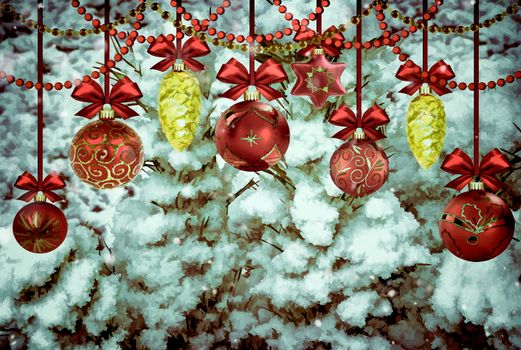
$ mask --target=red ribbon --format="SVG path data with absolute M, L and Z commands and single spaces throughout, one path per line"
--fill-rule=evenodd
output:
M 334 26 L 330 26 L 325 32 L 319 44 L 310 44 L 306 47 L 297 52 L 298 55 L 305 56 L 310 56 L 315 48 L 319 46 L 324 50 L 325 54 L 335 57 L 339 55 L 345 39 L 341 32 Z M 297 32 L 294 38 L 294 41 L 312 41 L 316 36 L 316 32 L 308 28 L 305 29 L 305 30 Z M 334 33 L 332 37 L 326 37 L 324 36 L 329 33 Z
M 241 96 L 248 88 L 251 85 L 255 86 L 260 93 L 270 101 L 284 96 L 281 92 L 269 86 L 269 84 L 278 83 L 287 80 L 288 78 L 281 64 L 272 59 L 269 59 L 260 65 L 254 73 L 254 79 L 250 82 L 250 77 L 245 66 L 237 60 L 232 58 L 227 63 L 222 66 L 217 75 L 217 79 L 226 83 L 237 84 L 225 92 L 221 96 L 235 100 Z
M 367 137 L 375 141 L 387 137 L 375 128 L 382 126 L 388 123 L 389 119 L 385 111 L 375 104 L 365 112 L 360 121 L 353 111 L 349 107 L 342 105 L 339 109 L 335 110 L 330 117 L 329 122 L 338 126 L 344 126 L 346 127 L 332 136 L 335 138 L 346 140 L 353 134 L 358 127 L 362 128 Z
M 164 59 L 150 68 L 156 70 L 165 71 L 174 64 L 177 59 L 181 59 L 189 69 L 195 72 L 205 69 L 204 65 L 193 58 L 200 57 L 210 54 L 210 49 L 206 42 L 202 41 L 195 37 L 192 37 L 183 44 L 180 50 L 176 48 L 173 42 L 166 39 L 165 35 L 160 35 L 150 46 L 147 52 L 152 55 L 158 57 L 163 57 Z
M 402 65 L 400 67 L 396 74 L 397 79 L 404 81 L 412 82 L 400 90 L 401 93 L 412 95 L 420 88 L 423 83 L 426 83 L 440 96 L 452 91 L 446 87 L 447 81 L 455 77 L 455 75 L 451 67 L 442 60 L 441 60 L 436 63 L 426 72 L 422 72 L 421 68 L 413 62 L 409 61 Z
M 46 176 L 43 182 L 41 190 L 39 188 L 37 179 L 31 174 L 26 171 L 18 177 L 15 183 L 15 187 L 24 190 L 28 191 L 17 198 L 28 202 L 34 198 L 39 191 L 42 191 L 48 199 L 52 202 L 62 200 L 64 198 L 52 191 L 57 190 L 64 188 L 66 186 L 64 181 L 61 176 L 53 172 Z
M 75 114 L 90 119 L 93 117 L 102 109 L 104 104 L 110 104 L 120 118 L 127 119 L 139 114 L 122 103 L 136 101 L 143 96 L 137 84 L 132 81 L 127 77 L 122 77 L 112 88 L 108 97 L 106 97 L 100 84 L 93 80 L 87 82 L 83 82 L 75 88 L 72 94 L 73 98 L 82 102 L 88 102 L 92 103 Z
M 441 169 L 452 174 L 460 174 L 460 176 L 448 183 L 446 186 L 460 191 L 464 186 L 471 182 L 477 176 L 491 191 L 495 192 L 504 187 L 504 183 L 499 180 L 495 175 L 506 171 L 511 167 L 508 158 L 500 152 L 497 148 L 492 150 L 485 155 L 479 165 L 479 169 L 476 173 L 474 169 L 474 164 L 471 158 L 464 152 L 457 147 L 451 154 L 447 155 L 441 166 Z

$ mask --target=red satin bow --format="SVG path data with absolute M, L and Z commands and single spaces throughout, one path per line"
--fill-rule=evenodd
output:
M 354 112 L 349 107 L 342 105 L 339 109 L 335 110 L 330 117 L 329 122 L 335 125 L 346 127 L 332 136 L 335 138 L 346 140 L 353 134 L 358 127 L 362 128 L 367 137 L 375 141 L 386 137 L 384 134 L 376 129 L 379 126 L 385 125 L 390 121 L 385 111 L 375 104 L 365 112 L 362 117 L 360 126 L 358 126 L 358 119 Z
M 331 26 L 325 31 L 324 36 L 319 45 L 315 44 L 310 44 L 296 53 L 302 56 L 307 56 L 311 55 L 312 51 L 319 46 L 322 48 L 327 55 L 335 57 L 339 55 L 341 51 L 340 49 L 343 45 L 344 37 L 341 33 L 335 26 Z M 305 29 L 305 30 L 297 32 L 294 38 L 294 41 L 312 41 L 316 36 L 316 32 L 308 28 Z M 325 37 L 325 33 L 334 33 L 333 37 Z M 337 47 L 337 43 L 341 44 Z
M 405 93 L 411 95 L 418 91 L 423 83 L 428 83 L 431 88 L 440 96 L 452 91 L 445 86 L 447 81 L 455 77 L 455 75 L 451 67 L 442 60 L 440 60 L 431 67 L 428 72 L 422 72 L 421 68 L 413 62 L 409 61 L 401 66 L 400 67 L 396 74 L 397 78 L 403 81 L 408 81 L 412 83 L 399 90 L 401 93 Z
M 165 36 L 161 35 L 162 39 L 158 40 L 157 39 L 152 43 L 147 51 L 150 54 L 157 57 L 164 57 L 164 59 L 150 68 L 156 70 L 165 71 L 175 63 L 176 59 L 181 59 L 189 69 L 195 72 L 205 69 L 205 66 L 201 63 L 195 60 L 194 57 L 200 57 L 210 54 L 210 49 L 206 42 L 202 41 L 195 37 L 192 37 L 183 44 L 180 50 L 176 47 L 172 41 L 167 40 Z
M 217 75 L 217 79 L 226 83 L 237 84 L 221 95 L 224 97 L 235 100 L 243 94 L 247 89 L 251 85 L 255 86 L 260 93 L 270 101 L 284 96 L 281 92 L 269 86 L 269 84 L 278 83 L 287 80 L 287 76 L 281 64 L 272 59 L 269 59 L 259 66 L 255 72 L 253 81 L 250 81 L 250 77 L 245 66 L 235 59 L 231 58 L 227 63 L 222 66 Z
M 506 171 L 511 167 L 508 158 L 504 155 L 496 148 L 487 153 L 483 158 L 479 166 L 479 170 L 475 173 L 473 160 L 464 152 L 457 147 L 451 154 L 447 155 L 440 168 L 452 174 L 460 174 L 460 176 L 448 183 L 446 186 L 460 191 L 464 186 L 471 182 L 475 177 L 479 177 L 482 182 L 492 191 L 495 192 L 504 186 L 504 183 L 499 180 L 495 175 Z
M 40 190 L 38 187 L 38 182 L 36 178 L 31 174 L 26 171 L 18 177 L 15 183 L 15 187 L 24 190 L 28 191 L 17 198 L 28 202 L 33 199 Z M 46 176 L 43 182 L 41 190 L 50 201 L 53 202 L 60 200 L 64 198 L 52 191 L 61 189 L 65 187 L 65 183 L 61 176 L 53 172 Z
M 105 103 L 110 104 L 120 118 L 127 119 L 139 115 L 134 110 L 123 104 L 126 102 L 137 101 L 143 96 L 137 84 L 132 81 L 127 77 L 122 77 L 112 88 L 109 95 L 108 101 L 106 101 L 102 87 L 95 80 L 90 80 L 87 82 L 83 82 L 75 88 L 72 94 L 73 98 L 82 102 L 88 102 L 92 103 L 75 114 L 90 119 L 96 115 L 103 107 Z

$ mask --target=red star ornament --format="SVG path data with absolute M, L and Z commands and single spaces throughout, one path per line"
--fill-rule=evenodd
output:
M 332 63 L 327 60 L 323 54 L 314 54 L 308 63 L 294 63 L 290 65 L 298 78 L 291 92 L 292 95 L 301 96 L 309 96 L 312 102 L 317 108 L 321 108 L 329 96 L 339 96 L 343 95 L 347 92 L 340 82 L 340 78 L 345 68 L 345 63 Z

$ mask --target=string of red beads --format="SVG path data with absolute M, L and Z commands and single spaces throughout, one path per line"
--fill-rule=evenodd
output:
M 478 89 L 483 90 L 506 86 L 507 82 L 509 84 L 521 79 L 521 71 L 518 70 L 511 74 L 506 75 L 505 77 L 501 77 L 496 80 L 491 80 L 488 82 L 480 82 L 478 85 Z M 459 82 L 452 80 L 442 85 L 447 85 L 450 89 L 454 90 L 456 89 L 463 90 L 467 89 L 471 91 L 475 90 L 475 83 L 473 82 L 465 83 L 467 82 Z M 443 0 L 437 0 L 434 5 L 429 8 L 429 13 L 424 15 L 422 19 L 429 20 L 434 18 L 434 14 L 438 12 L 438 7 L 443 4 Z M 406 53 L 398 46 L 394 45 L 392 52 L 399 57 L 397 58 L 402 62 L 408 62 L 410 55 Z M 414 33 L 418 31 L 418 29 L 414 24 L 406 30 L 401 30 L 399 34 L 403 37 L 407 37 L 410 33 Z M 385 21 L 385 15 L 380 12 L 375 16 L 380 22 L 380 29 L 388 27 Z M 420 23 L 422 30 L 428 30 Z
M 93 70 L 89 75 L 85 75 L 81 78 L 69 79 L 62 82 L 45 82 L 44 84 L 36 83 L 29 79 L 17 78 L 13 75 L 9 74 L 4 71 L 0 71 L 0 79 L 5 79 L 8 84 L 16 83 L 14 85 L 28 89 L 34 88 L 37 90 L 44 89 L 48 91 L 53 90 L 71 89 L 74 86 L 79 85 L 82 81 L 87 82 L 92 79 L 97 79 L 100 77 L 100 73 L 105 74 L 110 69 L 115 67 L 116 63 L 122 60 L 124 55 L 130 52 L 129 46 L 122 46 L 120 52 L 115 54 L 112 60 L 107 61 L 107 66 L 103 65 L 97 70 Z M 141 28 L 140 22 L 146 17 L 137 15 L 145 11 L 147 5 L 142 1 L 142 3 L 135 13 L 131 11 L 130 15 L 132 16 L 136 15 L 136 21 L 133 25 L 134 29 L 131 33 L 134 33 L 133 36 L 137 36 L 137 29 Z M 106 26 L 103 24 L 98 27 L 102 32 L 109 31 L 109 35 L 114 37 L 118 35 L 119 39 L 127 34 L 121 35 L 125 32 L 119 32 L 111 25 Z M 71 0 L 71 6 L 78 9 L 78 14 L 86 14 L 86 9 L 80 5 L 78 0 Z M 87 16 L 86 20 L 96 21 L 91 16 Z M 134 25 L 138 22 L 139 26 Z

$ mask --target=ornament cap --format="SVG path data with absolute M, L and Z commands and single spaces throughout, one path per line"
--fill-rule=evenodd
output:
M 354 133 L 354 139 L 358 140 L 362 140 L 367 138 L 366 137 L 365 133 L 362 128 L 357 128 Z
M 428 83 L 423 83 L 420 88 L 419 93 L 421 95 L 430 95 L 432 94 L 432 90 Z
M 102 120 L 111 120 L 115 119 L 115 111 L 107 104 L 105 104 L 102 110 L 100 110 L 99 114 L 99 118 Z M 108 109 L 107 107 L 108 105 Z
M 313 55 L 317 56 L 319 55 L 323 55 L 325 54 L 324 49 L 320 48 L 315 48 L 313 51 Z
M 186 64 L 183 62 L 179 62 L 181 63 L 174 63 L 172 67 L 173 71 L 175 71 L 179 72 L 184 71 L 187 69 Z
M 245 91 L 243 96 L 245 101 L 260 100 L 260 93 L 256 90 L 251 91 L 247 90 L 248 91 Z
M 484 183 L 478 180 L 474 181 L 474 180 L 470 182 L 468 186 L 469 190 L 484 190 L 485 188 Z
M 46 197 L 44 193 L 40 192 L 39 192 L 35 195 L 34 200 L 36 202 L 46 202 Z

